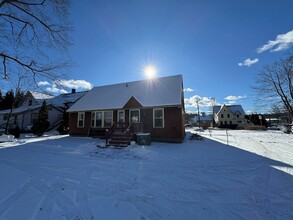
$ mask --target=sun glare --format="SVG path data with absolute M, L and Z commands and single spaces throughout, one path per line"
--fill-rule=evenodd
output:
M 151 65 L 149 65 L 144 68 L 144 72 L 145 76 L 149 79 L 152 79 L 156 77 L 156 75 L 157 71 L 155 67 Z

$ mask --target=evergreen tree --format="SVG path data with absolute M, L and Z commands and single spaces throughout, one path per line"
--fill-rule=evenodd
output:
M 59 133 L 62 134 L 67 134 L 69 130 L 69 112 L 68 114 L 65 110 L 63 113 L 63 116 L 61 120 L 60 125 L 58 128 Z
M 42 136 L 47 129 L 49 128 L 50 124 L 48 118 L 48 110 L 45 99 L 42 104 L 41 109 L 39 111 L 38 117 L 37 121 L 33 124 L 32 130 L 35 135 Z
M 3 110 L 3 97 L 1 89 L 0 90 L 0 110 Z
M 14 99 L 14 94 L 13 90 L 9 90 L 5 95 L 3 101 L 3 109 L 11 109 L 13 107 Z

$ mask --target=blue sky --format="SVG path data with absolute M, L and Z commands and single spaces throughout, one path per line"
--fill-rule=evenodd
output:
M 71 88 L 73 83 L 78 90 L 86 89 L 90 87 L 144 79 L 143 69 L 146 65 L 150 64 L 156 67 L 158 77 L 179 74 L 183 74 L 187 111 L 195 112 L 195 101 L 199 99 L 201 111 L 208 111 L 211 97 L 215 97 L 218 104 L 241 104 L 246 112 L 262 112 L 267 110 L 258 107 L 251 85 L 254 85 L 256 74 L 260 72 L 264 65 L 272 63 L 287 54 L 292 53 L 293 37 L 293 0 L 248 0 L 244 1 L 230 0 L 219 1 L 215 0 L 190 1 L 170 0 L 102 0 L 75 1 L 71 4 L 70 21 L 74 29 L 72 33 L 73 45 L 69 52 L 71 59 L 76 65 L 69 70 L 68 77 L 72 81 L 63 81 Z M 47 84 L 48 90 L 59 91 L 56 87 L 52 88 L 50 84 Z

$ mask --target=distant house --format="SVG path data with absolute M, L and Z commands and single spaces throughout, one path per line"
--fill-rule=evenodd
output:
M 247 123 L 245 117 L 244 119 L 245 113 L 241 105 L 224 105 L 222 106 L 213 106 L 214 120 L 215 124 L 217 127 L 228 128 L 243 128 L 243 126 Z
M 137 81 L 104 86 L 95 87 L 86 94 L 67 110 L 70 114 L 69 131 L 70 135 L 100 136 L 104 137 L 107 130 L 113 129 L 124 128 L 132 129 L 134 133 L 143 132 L 151 133 L 151 140 L 164 141 L 181 142 L 185 136 L 184 125 L 184 112 L 183 79 L 181 75 L 180 75 Z
M 68 109 L 71 105 L 83 95 L 86 93 L 84 92 L 76 92 L 73 89 L 72 93 L 58 95 L 57 97 L 41 93 L 30 91 L 27 92 L 21 103 L 19 107 L 13 109 L 11 116 L 9 120 L 9 128 L 13 128 L 14 126 L 18 125 L 21 130 L 30 130 L 35 120 L 37 120 L 39 111 L 42 105 L 45 100 L 48 107 L 48 113 L 49 121 L 52 128 L 62 118 L 64 111 Z M 6 125 L 10 111 L 10 109 L 0 111 L 0 125 Z
M 192 124 L 194 124 L 201 127 L 206 128 L 211 126 L 213 121 L 213 115 L 206 115 L 202 116 L 204 115 L 200 116 L 196 115 L 192 120 Z

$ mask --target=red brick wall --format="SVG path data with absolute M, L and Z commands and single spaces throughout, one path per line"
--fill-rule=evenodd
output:
M 164 110 L 164 128 L 153 128 L 153 108 L 140 109 L 140 119 L 143 124 L 143 131 L 151 133 L 152 140 L 156 141 L 179 142 L 183 140 L 184 136 L 184 120 L 182 112 L 182 108 L 176 107 L 165 107 Z M 80 135 L 84 136 L 89 134 L 89 128 L 91 121 L 91 113 L 86 111 L 85 118 L 85 124 L 84 128 L 77 128 L 77 113 L 70 113 L 70 117 L 69 128 L 70 126 L 69 135 Z M 129 122 L 129 110 L 125 110 L 125 116 L 126 122 Z M 104 129 L 98 129 L 95 134 L 104 135 Z M 113 111 L 113 117 L 115 123 L 117 120 L 117 110 Z

